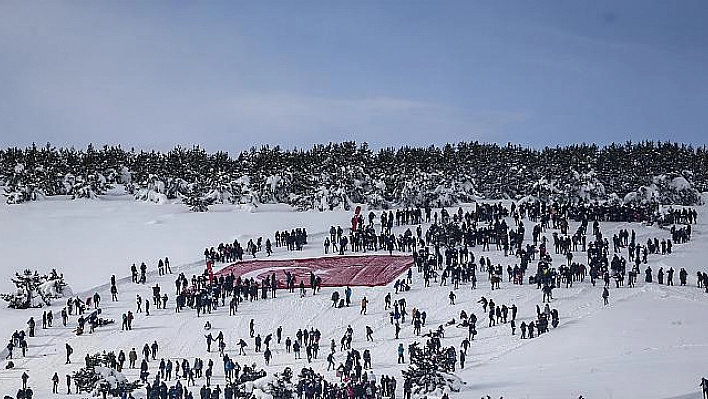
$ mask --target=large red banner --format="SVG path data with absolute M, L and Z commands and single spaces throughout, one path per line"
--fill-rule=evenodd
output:
M 303 280 L 305 285 L 309 287 L 310 271 L 321 278 L 323 286 L 334 287 L 347 286 L 380 286 L 388 284 L 398 277 L 414 264 L 412 256 L 394 256 L 372 255 L 370 256 L 334 256 L 317 258 L 268 260 L 270 259 L 245 261 L 227 266 L 217 272 L 216 276 L 232 274 L 244 278 L 253 278 L 258 281 L 274 273 L 280 287 L 285 287 L 285 271 L 289 272 L 296 277 L 296 284 Z

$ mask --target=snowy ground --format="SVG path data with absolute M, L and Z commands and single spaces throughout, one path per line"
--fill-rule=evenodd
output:
M 138 348 L 157 339 L 161 357 L 188 358 L 212 356 L 216 364 L 214 383 L 223 386 L 223 373 L 216 353 L 207 354 L 202 327 L 207 319 L 214 325 L 213 333 L 224 330 L 228 352 L 241 363 L 265 364 L 260 354 L 253 354 L 253 341 L 247 336 L 250 318 L 256 319 L 256 331 L 265 336 L 282 324 L 285 336 L 293 336 L 298 328 L 318 327 L 323 333 L 321 356 L 312 365 L 334 380 L 334 371 L 326 372 L 326 344 L 333 338 L 338 342 L 349 323 L 355 328 L 353 347 L 372 350 L 374 372 L 395 376 L 402 387 L 400 368 L 396 363 L 394 331 L 383 308 L 383 298 L 392 287 L 354 288 L 354 304 L 364 294 L 370 299 L 369 315 L 360 316 L 358 307 L 331 309 L 329 298 L 334 288 L 324 288 L 319 295 L 304 298 L 282 291 L 277 299 L 243 304 L 237 317 L 229 317 L 226 307 L 198 320 L 193 311 L 174 314 L 173 276 L 157 277 L 156 258 L 169 255 L 174 271 L 190 275 L 202 272 L 201 252 L 206 247 L 237 238 L 243 243 L 258 236 L 271 237 L 275 230 L 306 227 L 311 241 L 304 251 L 293 254 L 277 247 L 275 257 L 320 256 L 322 239 L 331 224 L 348 226 L 351 212 L 295 212 L 286 207 L 262 205 L 256 209 L 222 206 L 204 214 L 188 213 L 183 205 L 155 205 L 136 202 L 126 197 L 107 197 L 94 201 L 53 200 L 16 206 L 0 205 L 0 292 L 13 289 L 8 277 L 26 267 L 47 271 L 53 267 L 62 272 L 73 289 L 84 297 L 98 291 L 103 298 L 103 316 L 119 320 L 122 312 L 135 309 L 135 296 L 150 297 L 150 286 L 159 283 L 170 296 L 170 310 L 151 310 L 151 315 L 138 314 L 131 332 L 120 331 L 120 324 L 97 329 L 93 335 L 76 336 L 71 333 L 77 322 L 72 317 L 69 327 L 38 328 L 38 337 L 29 340 L 28 358 L 14 360 L 18 368 L 0 371 L 0 394 L 14 394 L 21 385 L 20 376 L 27 369 L 37 398 L 51 398 L 51 377 L 56 370 L 61 377 L 60 392 L 65 392 L 64 376 L 79 367 L 86 352 Z M 695 287 L 695 271 L 707 271 L 708 233 L 706 218 L 700 216 L 690 244 L 674 246 L 674 255 L 648 257 L 655 274 L 659 266 L 685 267 L 689 273 L 689 287 L 669 287 L 639 282 L 636 288 L 611 289 L 611 306 L 602 307 L 601 286 L 591 287 L 589 280 L 570 289 L 555 289 L 552 306 L 560 311 L 560 327 L 539 338 L 523 341 L 511 335 L 509 325 L 487 328 L 487 319 L 476 301 L 483 295 L 499 304 L 518 305 L 520 320 L 531 320 L 542 295 L 534 286 L 514 286 L 504 281 L 501 290 L 490 291 L 486 276 L 481 274 L 478 290 L 462 285 L 457 292 L 457 306 L 448 305 L 449 286 L 424 288 L 415 273 L 413 289 L 405 294 L 409 309 L 416 307 L 427 310 L 430 329 L 458 315 L 461 308 L 479 315 L 478 336 L 470 348 L 466 368 L 457 372 L 468 384 L 455 398 L 477 398 L 488 394 L 493 398 L 594 398 L 699 398 L 699 377 L 707 375 L 708 340 L 706 315 L 708 295 Z M 3 334 L 8 338 L 32 316 L 41 321 L 41 310 L 18 311 L 2 308 Z M 668 232 L 655 226 L 606 222 L 601 228 L 610 235 L 621 228 L 636 229 L 638 243 L 650 237 L 669 238 Z M 295 359 L 277 344 L 269 370 L 278 371 L 289 365 L 298 371 L 308 361 Z M 131 284 L 128 276 L 130 264 L 144 261 L 153 267 L 146 286 Z M 458 347 L 466 332 L 449 327 L 442 345 Z M 118 276 L 119 301 L 111 303 L 107 284 L 111 273 Z M 484 253 L 495 263 L 514 264 L 516 259 L 497 252 Z M 64 365 L 64 343 L 69 342 L 74 349 L 74 365 Z M 236 356 L 239 337 L 249 342 L 248 357 Z M 401 335 L 404 346 L 414 340 L 412 326 L 406 325 Z M 364 341 L 364 326 L 374 327 L 374 343 Z M 526 221 L 528 239 L 532 224 Z M 134 369 L 127 376 L 138 378 Z M 345 355 L 337 353 L 337 364 Z

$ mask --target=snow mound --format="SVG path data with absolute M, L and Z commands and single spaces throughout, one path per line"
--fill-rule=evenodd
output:
M 161 205 L 167 204 L 168 200 L 167 195 L 153 189 L 142 188 L 137 191 L 135 198 L 142 201 L 149 202 Z

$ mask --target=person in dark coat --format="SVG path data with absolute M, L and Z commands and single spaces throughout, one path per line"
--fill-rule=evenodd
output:
M 71 364 L 70 357 L 73 352 L 73 348 L 67 343 L 66 344 L 66 363 L 64 364 Z

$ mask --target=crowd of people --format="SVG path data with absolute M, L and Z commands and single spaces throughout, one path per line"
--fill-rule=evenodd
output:
M 383 304 L 389 315 L 391 335 L 397 340 L 407 324 L 415 337 L 426 338 L 427 353 L 444 352 L 449 369 L 464 368 L 468 350 L 478 332 L 478 316 L 461 308 L 458 317 L 425 332 L 427 312 L 437 312 L 423 304 L 407 304 L 404 296 L 414 282 L 413 271 L 417 270 L 424 287 L 449 285 L 453 290 L 448 294 L 450 306 L 457 306 L 455 290 L 464 285 L 476 290 L 479 276 L 485 276 L 492 290 L 502 289 L 502 283 L 523 285 L 532 263 L 536 262 L 535 274 L 528 276 L 528 283 L 542 291 L 543 306 L 536 305 L 536 318 L 524 319 L 517 325 L 517 304 L 499 304 L 482 296 L 479 301 L 489 329 L 508 324 L 510 334 L 525 340 L 537 337 L 560 325 L 559 310 L 550 306 L 553 289 L 584 281 L 588 274 L 592 284 L 603 280 L 603 300 L 608 303 L 611 278 L 615 280 L 616 288 L 623 287 L 626 273 L 630 287 L 636 283 L 640 264 L 647 264 L 649 255 L 671 255 L 674 244 L 685 244 L 691 237 L 691 224 L 696 222 L 695 210 L 671 210 L 672 221 L 690 223 L 680 227 L 671 226 L 671 239 L 649 239 L 644 246 L 637 242 L 635 232 L 623 229 L 612 237 L 612 249 L 599 224 L 608 221 L 648 221 L 657 214 L 651 207 L 589 204 L 571 205 L 522 203 L 508 208 L 500 204 L 478 204 L 467 212 L 460 208 L 452 214 L 443 208 L 438 212 L 428 208 L 409 208 L 385 211 L 356 216 L 348 232 L 332 225 L 324 242 L 325 254 L 374 251 L 401 251 L 412 255 L 415 266 L 393 284 L 397 298 L 388 293 Z M 224 385 L 213 383 L 215 364 L 210 356 L 206 362 L 197 356 L 191 364 L 186 358 L 158 356 L 158 342 L 143 345 L 139 376 L 149 399 L 193 398 L 191 388 L 201 384 L 199 399 L 237 398 L 244 381 L 251 381 L 265 372 L 238 362 L 236 357 L 246 354 L 247 338 L 238 338 L 239 355 L 227 353 L 224 331 L 214 332 L 208 321 L 205 326 L 206 352 L 216 349 L 223 364 Z M 260 280 L 231 275 L 215 277 L 206 270 L 189 278 L 180 272 L 175 279 L 174 313 L 192 308 L 198 317 L 228 306 L 230 315 L 237 315 L 244 302 L 257 307 L 257 301 L 277 298 L 280 278 L 291 294 L 298 288 L 300 296 L 305 296 L 305 286 L 318 293 L 322 278 L 311 273 L 309 281 L 274 273 Z M 372 369 L 372 351 L 353 346 L 354 328 L 348 326 L 338 343 L 332 337 L 326 359 L 329 369 L 335 370 L 339 382 L 331 382 L 306 366 L 298 376 L 295 392 L 299 398 L 315 399 L 395 397 L 397 380 L 388 376 L 376 377 Z M 255 353 L 262 353 L 264 364 L 268 367 L 273 356 L 271 345 L 282 342 L 295 359 L 310 362 L 318 360 L 323 333 L 312 325 L 287 335 L 280 326 L 274 331 L 258 331 L 252 318 L 249 331 Z M 152 289 L 152 301 L 137 296 L 135 314 L 131 308 L 122 314 L 121 330 L 131 331 L 136 314 L 150 314 L 150 305 L 161 312 L 171 307 L 170 298 L 160 285 L 164 276 L 173 274 L 166 256 L 157 262 L 158 279 Z M 61 311 L 62 325 L 66 326 L 71 316 L 77 316 L 77 334 L 89 324 L 91 330 L 108 322 L 100 317 L 101 296 L 97 293 L 89 298 L 69 298 Z M 238 241 L 204 249 L 204 259 L 209 262 L 233 262 L 243 260 L 244 253 L 255 256 L 264 249 L 269 257 L 272 253 L 271 239 L 250 240 L 244 249 Z M 275 232 L 275 247 L 301 251 L 307 243 L 307 231 L 303 228 Z M 448 327 L 467 329 L 467 336 L 457 348 L 441 346 Z M 352 287 L 345 287 L 342 296 L 335 288 L 331 297 L 333 308 L 350 307 L 354 300 Z M 121 349 L 116 358 L 115 369 L 121 372 L 127 358 L 129 370 L 137 367 L 138 353 L 133 347 L 127 354 Z M 11 360 L 14 348 L 22 348 L 23 357 L 28 346 L 24 331 L 15 332 L 7 347 Z M 147 285 L 148 266 L 131 266 L 131 282 Z M 673 285 L 674 268 L 659 268 L 656 278 L 659 284 Z M 516 264 L 494 264 L 487 253 L 495 250 Z M 111 300 L 119 302 L 115 274 L 110 281 Z M 708 290 L 708 274 L 698 272 L 697 285 Z M 534 223 L 531 243 L 525 243 L 526 221 Z M 42 328 L 52 327 L 53 313 L 44 311 Z M 403 379 L 403 393 L 409 397 L 415 381 Z M 365 296 L 359 299 L 361 315 L 366 316 L 368 301 Z M 366 341 L 374 341 L 374 330 L 366 325 L 364 335 Z M 654 281 L 653 271 L 648 265 L 644 272 L 647 284 Z M 678 273 L 681 287 L 686 285 L 687 272 L 681 267 Z M 580 221 L 578 230 L 571 234 L 568 223 L 571 219 Z M 398 345 L 398 363 L 405 363 L 404 345 Z M 27 337 L 35 335 L 34 319 L 29 320 Z M 587 254 L 587 267 L 573 254 L 578 252 Z M 399 236 L 393 233 L 393 226 L 406 228 Z M 551 243 L 544 233 L 553 228 Z M 563 263 L 553 268 L 554 256 Z M 507 224 L 506 217 L 513 218 L 513 227 Z M 409 346 L 409 360 L 415 350 Z M 431 223 L 425 232 L 422 223 Z M 71 358 L 67 345 L 67 364 Z M 67 377 L 67 391 L 72 379 Z M 593 233 L 587 238 L 590 225 Z

